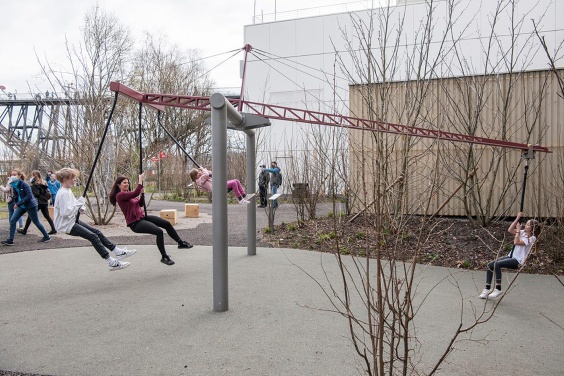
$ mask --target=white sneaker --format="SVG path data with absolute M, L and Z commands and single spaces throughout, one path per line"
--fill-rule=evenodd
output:
M 490 294 L 489 294 L 488 298 L 491 299 L 495 299 L 502 295 L 504 293 L 500 290 L 496 289 Z
M 480 295 L 479 296 L 480 299 L 486 299 L 491 292 L 491 290 L 489 289 L 484 289 Z
M 239 201 L 239 204 L 247 205 L 250 204 L 250 201 L 246 200 L 247 199 L 243 199 Z
M 134 249 L 133 250 L 129 250 L 126 248 L 121 248 L 115 247 L 113 251 L 114 251 L 115 257 L 117 260 L 121 260 L 131 256 L 135 254 L 138 251 Z
M 113 271 L 122 269 L 127 268 L 130 264 L 130 262 L 121 261 L 117 261 L 114 265 L 109 265 L 109 271 Z
M 247 194 L 244 199 L 246 199 L 247 201 L 251 201 L 249 200 L 256 196 L 256 193 L 251 193 L 253 194 Z

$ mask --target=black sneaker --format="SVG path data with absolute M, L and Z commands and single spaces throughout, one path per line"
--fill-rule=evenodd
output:
M 26 235 L 27 233 L 28 232 L 22 229 L 17 229 L 17 231 L 19 234 Z
M 52 239 L 49 237 L 44 237 L 38 241 L 41 243 L 46 243 L 50 241 Z
M 166 265 L 169 265 L 170 266 L 175 264 L 176 263 L 172 260 L 167 256 L 168 257 L 163 257 L 161 260 L 162 263 Z
M 6 239 L 8 240 L 2 241 L 1 240 L 0 244 L 8 246 L 10 246 L 14 245 L 14 241 L 10 239 Z
M 178 242 L 178 249 L 188 249 L 193 247 L 194 246 L 184 240 L 180 240 L 182 241 Z
M 53 235 L 58 233 L 57 232 L 56 230 L 51 230 L 52 231 L 48 232 L 49 235 Z

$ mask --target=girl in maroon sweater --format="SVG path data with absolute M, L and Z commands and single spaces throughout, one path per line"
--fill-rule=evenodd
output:
M 191 244 L 181 239 L 175 230 L 171 223 L 159 217 L 150 215 L 145 216 L 143 208 L 144 202 L 141 195 L 144 191 L 143 184 L 144 173 L 139 176 L 139 183 L 134 191 L 130 191 L 130 183 L 127 177 L 121 176 L 117 178 L 112 187 L 110 195 L 110 201 L 114 206 L 118 204 L 125 217 L 127 225 L 134 233 L 143 233 L 156 235 L 157 239 L 157 246 L 162 256 L 161 262 L 167 265 L 173 265 L 174 261 L 170 259 L 165 250 L 163 228 L 167 231 L 168 235 L 178 243 L 178 248 L 193 248 Z

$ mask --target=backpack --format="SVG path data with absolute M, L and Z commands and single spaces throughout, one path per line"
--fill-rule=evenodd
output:
M 281 171 L 280 171 L 277 173 L 272 174 L 271 183 L 271 184 L 276 186 L 277 187 L 278 187 L 282 185 L 282 181 L 283 179 Z
M 41 185 L 42 195 L 41 193 L 42 198 L 46 201 L 49 201 L 51 198 L 51 193 L 48 188 L 47 186 Z

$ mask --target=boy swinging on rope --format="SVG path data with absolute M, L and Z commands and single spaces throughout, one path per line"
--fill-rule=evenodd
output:
M 105 237 L 101 231 L 93 227 L 82 221 L 75 222 L 77 213 L 85 211 L 84 202 L 84 197 L 76 199 L 70 189 L 75 185 L 75 180 L 80 174 L 78 170 L 67 168 L 63 168 L 55 173 L 57 179 L 62 185 L 58 192 L 54 207 L 54 223 L 57 231 L 62 231 L 73 236 L 78 236 L 90 241 L 100 256 L 108 262 L 109 270 L 112 271 L 123 269 L 129 266 L 129 262 L 120 261 L 130 256 L 134 255 L 137 251 L 118 247 Z M 107 249 L 114 252 L 115 258 L 108 253 Z

